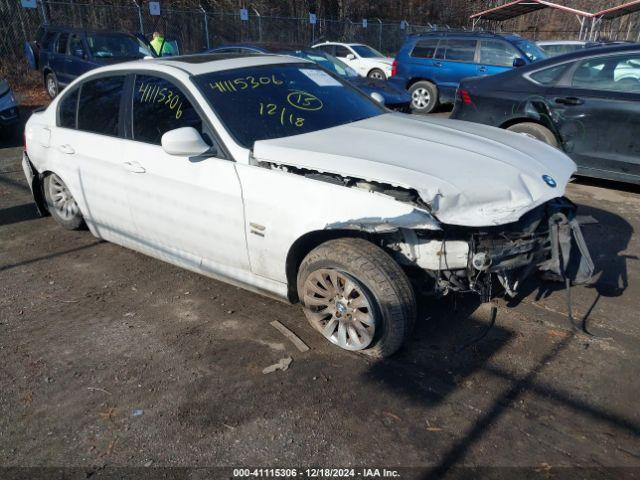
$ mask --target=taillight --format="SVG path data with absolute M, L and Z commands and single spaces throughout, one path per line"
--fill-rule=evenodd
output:
M 467 105 L 471 105 L 472 104 L 472 100 L 470 95 L 468 91 L 464 89 L 458 89 L 458 96 L 462 101 L 463 103 Z
M 398 65 L 397 60 L 394 59 L 393 64 L 392 62 L 391 72 L 391 76 L 395 76 L 397 73 L 397 67 Z

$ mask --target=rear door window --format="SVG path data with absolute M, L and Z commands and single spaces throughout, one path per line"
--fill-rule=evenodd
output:
M 59 120 L 58 125 L 61 127 L 74 129 L 76 128 L 77 112 L 77 106 L 79 93 L 79 89 L 77 88 L 70 92 L 65 94 L 64 98 L 60 101 L 58 109 L 58 118 Z
M 447 39 L 446 44 L 446 50 L 444 54 L 444 59 L 452 61 L 467 62 L 474 62 L 477 41 L 469 39 Z
M 171 130 L 184 127 L 193 127 L 203 136 L 203 123 L 198 113 L 180 89 L 170 81 L 157 77 L 137 74 L 134 86 L 132 110 L 133 140 L 160 145 L 162 135 Z
M 515 59 L 520 57 L 519 52 L 511 45 L 509 43 L 498 40 L 480 40 L 480 63 L 488 65 L 497 66 L 512 67 Z
M 55 49 L 56 53 L 61 54 L 66 54 L 67 50 L 67 45 L 69 34 L 64 32 L 59 35 L 57 40 Z
M 427 39 L 425 40 L 421 40 L 417 42 L 411 53 L 411 56 L 417 58 L 433 58 L 437 48 L 439 39 Z
M 104 77 L 84 82 L 81 86 L 78 112 L 77 129 L 85 131 L 104 135 L 117 136 L 119 132 L 119 116 L 121 100 L 123 92 L 125 76 L 112 76 L 110 77 Z
M 583 61 L 574 72 L 572 82 L 572 86 L 582 88 L 597 90 L 629 92 L 640 92 L 640 55 L 634 54 L 603 57 Z

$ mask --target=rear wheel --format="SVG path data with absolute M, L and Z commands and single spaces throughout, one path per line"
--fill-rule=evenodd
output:
M 557 148 L 558 146 L 558 142 L 552 131 L 545 127 L 539 124 L 531 122 L 522 122 L 508 127 L 507 130 L 527 136 L 541 141 Z
M 367 77 L 373 79 L 382 80 L 386 80 L 386 75 L 381 69 L 375 68 L 368 72 Z
M 438 89 L 434 84 L 428 81 L 420 81 L 415 83 L 408 89 L 411 96 L 411 106 L 412 110 L 418 113 L 431 113 L 438 105 Z
M 49 96 L 53 99 L 58 95 L 59 91 L 59 86 L 56 75 L 52 72 L 48 72 L 45 77 L 45 88 Z
M 386 357 L 396 352 L 410 335 L 416 313 L 414 292 L 406 275 L 397 263 L 381 248 L 363 239 L 347 238 L 325 242 L 307 255 L 300 266 L 297 281 L 298 294 L 305 314 L 310 324 L 332 343 L 346 350 L 355 351 L 375 357 Z
M 84 225 L 83 217 L 75 200 L 62 180 L 55 174 L 53 173 L 44 178 L 44 191 L 46 203 L 49 211 L 54 219 L 64 228 L 70 230 L 76 230 L 81 229 Z

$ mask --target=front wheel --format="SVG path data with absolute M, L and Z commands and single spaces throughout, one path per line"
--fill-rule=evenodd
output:
M 539 124 L 531 122 L 523 122 L 521 123 L 515 124 L 507 128 L 507 130 L 527 136 L 541 141 L 557 148 L 558 146 L 558 142 L 555 136 L 551 130 Z
M 368 72 L 367 77 L 372 79 L 381 80 L 386 80 L 386 75 L 381 69 L 375 68 Z
M 438 105 L 438 90 L 435 84 L 428 81 L 420 81 L 415 83 L 408 89 L 411 96 L 411 106 L 412 110 L 418 113 L 431 113 Z
M 406 275 L 394 259 L 379 247 L 364 239 L 346 238 L 325 242 L 310 252 L 301 263 L 297 279 L 297 289 L 306 317 L 313 327 L 332 343 L 346 350 L 354 351 L 380 358 L 389 356 L 397 351 L 410 335 L 416 313 L 414 292 Z

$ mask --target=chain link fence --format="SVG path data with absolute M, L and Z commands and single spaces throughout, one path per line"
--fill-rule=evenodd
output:
M 378 18 L 367 19 L 366 23 L 359 21 L 318 18 L 315 24 L 311 24 L 309 17 L 302 18 L 266 16 L 254 9 L 249 9 L 245 18 L 241 18 L 240 11 L 207 11 L 202 8 L 178 9 L 162 5 L 160 15 L 150 15 L 149 4 L 138 0 L 130 0 L 128 4 L 116 5 L 84 3 L 80 0 L 37 0 L 36 8 L 23 8 L 19 0 L 0 0 L 0 76 L 19 82 L 26 78 L 35 78 L 34 74 L 29 72 L 24 55 L 24 44 L 35 39 L 38 28 L 45 23 L 90 29 L 112 30 L 141 33 L 149 37 L 155 31 L 161 31 L 167 38 L 177 40 L 181 53 L 194 53 L 222 44 L 246 42 L 274 42 L 301 45 L 308 45 L 325 40 L 363 43 L 368 44 L 389 55 L 394 55 L 401 46 L 407 34 L 424 32 L 438 27 L 434 25 L 413 25 L 406 22 L 387 22 Z M 578 36 L 578 29 L 549 32 L 537 25 L 526 30 L 518 31 L 522 24 L 513 24 L 515 32 L 533 40 L 552 37 L 572 39 Z M 619 31 L 612 28 L 606 33 L 609 39 L 628 38 L 632 27 L 624 28 L 620 24 Z M 460 21 L 466 21 L 466 16 L 462 16 Z M 460 28 L 460 24 L 450 26 Z

